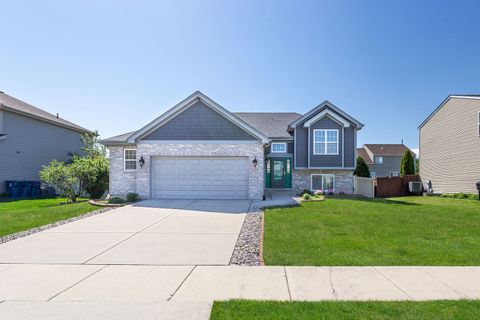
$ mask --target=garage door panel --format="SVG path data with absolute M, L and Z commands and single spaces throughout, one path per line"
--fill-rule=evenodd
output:
M 157 157 L 152 159 L 152 198 L 194 198 L 217 199 L 244 199 L 248 198 L 248 157 L 186 157 L 168 158 Z

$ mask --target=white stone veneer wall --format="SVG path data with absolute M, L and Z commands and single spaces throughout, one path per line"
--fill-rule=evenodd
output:
M 292 188 L 297 194 L 305 189 L 310 190 L 311 186 L 311 174 L 335 174 L 335 193 L 337 194 L 342 192 L 346 194 L 353 194 L 353 170 L 304 170 L 294 169 L 292 172 Z
M 162 143 L 156 144 L 140 142 L 137 146 L 137 159 L 143 156 L 145 163 L 142 169 L 137 165 L 136 180 L 136 191 L 142 199 L 147 199 L 151 197 L 150 184 L 150 177 L 151 157 L 158 156 L 233 156 L 245 156 L 249 157 L 249 199 L 262 199 L 264 192 L 264 151 L 262 143 L 234 144 L 186 144 Z M 252 162 L 255 157 L 259 163 L 255 169 Z
M 135 149 L 136 147 L 134 144 L 129 146 L 109 146 L 110 171 L 109 180 L 109 194 L 115 196 L 125 197 L 130 192 L 136 192 L 136 171 L 124 171 L 124 149 Z

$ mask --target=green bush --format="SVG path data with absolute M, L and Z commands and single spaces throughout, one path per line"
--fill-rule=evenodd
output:
M 359 177 L 364 177 L 369 178 L 371 177 L 370 172 L 368 166 L 363 158 L 359 156 L 357 159 L 356 163 L 356 167 L 353 173 L 355 175 Z
M 307 194 L 312 195 L 313 193 L 312 191 L 308 189 L 305 189 L 301 191 L 299 195 L 304 196 L 302 195 Z
M 127 196 L 127 202 L 135 202 L 139 201 L 139 195 L 136 193 L 128 193 Z
M 304 193 L 302 196 L 303 199 L 306 200 L 310 200 L 312 196 L 308 193 Z
M 415 161 L 412 154 L 409 150 L 406 150 L 403 155 L 401 160 L 400 171 L 400 175 L 402 176 L 407 175 L 411 175 L 415 174 Z
M 442 197 L 448 198 L 461 199 L 471 199 L 473 200 L 478 199 L 478 195 L 476 194 L 470 194 L 461 192 L 459 193 L 454 193 L 446 194 L 442 194 Z
M 113 197 L 111 198 L 110 198 L 108 202 L 111 204 L 122 204 L 127 202 L 123 199 L 119 197 Z

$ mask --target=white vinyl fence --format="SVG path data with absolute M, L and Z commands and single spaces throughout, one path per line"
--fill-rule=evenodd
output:
M 354 176 L 354 193 L 360 195 L 362 195 L 369 198 L 373 198 L 375 197 L 374 186 L 374 180 L 373 178 L 369 178 Z

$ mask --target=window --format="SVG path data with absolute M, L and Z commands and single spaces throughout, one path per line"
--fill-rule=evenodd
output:
M 371 171 L 370 174 L 371 178 L 375 178 L 375 174 L 376 176 L 375 171 Z
M 266 171 L 269 175 L 270 171 L 270 161 L 268 158 L 266 161 Z
M 324 192 L 334 192 L 335 188 L 335 178 L 334 174 L 312 174 L 311 177 L 311 190 L 313 191 L 317 191 L 321 190 Z
M 313 155 L 338 155 L 338 130 L 333 130 L 315 129 L 313 130 L 314 142 L 314 149 Z
M 381 156 L 375 156 L 374 159 L 375 164 L 383 164 L 383 157 Z
M 136 170 L 136 150 L 134 149 L 125 149 L 124 152 L 124 169 L 125 171 L 129 171 Z
M 393 177 L 395 177 L 399 176 L 399 172 L 393 171 L 391 173 L 390 171 L 390 176 Z
M 271 152 L 274 153 L 283 153 L 287 152 L 287 148 L 286 143 L 272 143 L 271 148 Z
M 291 173 L 291 162 L 290 164 L 291 160 L 289 159 L 287 159 L 286 162 L 286 173 L 289 173 L 287 174 Z

